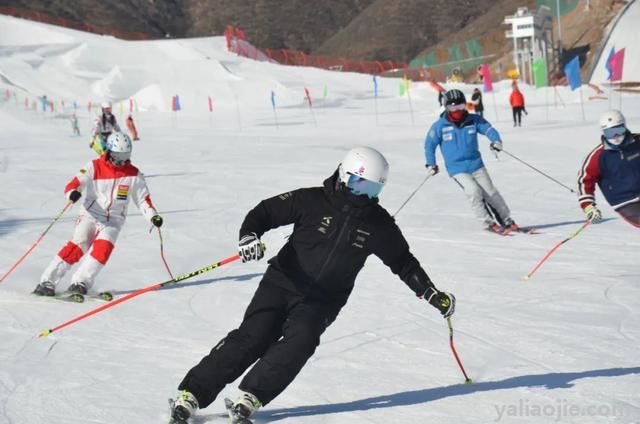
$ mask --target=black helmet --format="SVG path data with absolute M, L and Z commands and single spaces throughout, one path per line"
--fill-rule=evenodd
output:
M 464 94 L 462 91 L 455 89 L 445 91 L 444 96 L 444 105 L 446 106 L 451 105 L 455 105 L 466 104 L 466 99 Z

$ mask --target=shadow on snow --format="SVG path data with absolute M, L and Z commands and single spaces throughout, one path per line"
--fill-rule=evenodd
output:
M 256 419 L 270 422 L 295 417 L 313 416 L 349 412 L 422 404 L 446 398 L 468 395 L 473 393 L 499 390 L 523 388 L 542 387 L 549 389 L 564 389 L 573 387 L 575 380 L 587 378 L 614 377 L 636 374 L 640 374 L 640 366 L 630 368 L 619 368 L 601 369 L 577 372 L 555 373 L 519 376 L 497 381 L 481 382 L 468 385 L 456 385 L 403 392 L 373 397 L 347 402 L 313 405 L 262 411 L 257 414 Z

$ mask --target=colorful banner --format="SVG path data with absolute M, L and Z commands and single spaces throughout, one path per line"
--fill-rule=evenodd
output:
M 566 64 L 564 68 L 564 72 L 566 76 L 572 91 L 578 88 L 582 85 L 580 73 L 580 68 L 579 57 L 575 56 L 570 62 Z
M 375 75 L 373 75 L 374 94 L 374 97 L 378 97 L 378 85 L 377 76 Z
M 610 81 L 621 81 L 622 79 L 624 59 L 625 52 L 625 48 L 622 48 L 612 56 L 610 60 L 611 76 Z
M 208 108 L 209 112 L 213 112 L 213 101 L 211 97 L 209 95 L 208 98 Z
M 276 95 L 274 91 L 272 89 L 270 99 L 271 101 L 272 107 L 275 111 L 276 106 L 276 102 L 275 99 Z
M 605 63 L 605 69 L 606 69 L 608 73 L 607 80 L 611 80 L 612 73 L 611 62 L 612 59 L 615 54 L 615 47 L 612 47 Z
M 482 76 L 484 88 L 484 91 L 488 93 L 489 92 L 493 91 L 492 81 L 489 66 L 486 64 L 480 65 L 479 72 Z
M 539 88 L 548 86 L 548 74 L 547 67 L 546 63 L 544 59 L 537 59 L 533 64 L 533 70 L 535 85 L 536 88 Z

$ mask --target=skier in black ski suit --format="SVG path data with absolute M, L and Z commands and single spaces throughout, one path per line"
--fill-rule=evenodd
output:
M 174 405 L 172 416 L 185 422 L 198 407 L 203 408 L 211 404 L 224 387 L 238 378 L 251 364 L 256 363 L 240 383 L 241 395 L 231 408 L 231 413 L 246 419 L 260 407 L 269 403 L 291 383 L 320 343 L 320 336 L 335 319 L 351 293 L 357 275 L 370 254 L 378 256 L 417 296 L 426 299 L 448 319 L 456 309 L 454 295 L 438 291 L 409 248 L 408 244 L 393 218 L 378 202 L 377 196 L 386 181 L 388 166 L 385 158 L 376 150 L 361 146 L 351 150 L 331 177 L 325 180 L 323 187 L 303 188 L 264 200 L 248 213 L 240 229 L 239 253 L 244 261 L 260 259 L 263 255 L 260 237 L 268 230 L 294 223 L 294 230 L 288 241 L 275 257 L 269 260 L 269 265 L 246 311 L 241 325 L 221 340 L 201 362 L 189 371 L 179 386 L 180 393 Z

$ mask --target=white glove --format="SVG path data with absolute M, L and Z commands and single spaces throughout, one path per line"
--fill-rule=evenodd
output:
M 596 223 L 602 220 L 602 214 L 600 210 L 593 204 L 590 204 L 584 208 L 584 211 L 587 216 L 587 219 L 592 223 Z
M 260 240 L 255 233 L 251 233 L 240 238 L 238 249 L 239 249 L 238 253 L 241 258 L 243 263 L 254 260 L 258 261 L 263 258 L 264 254 L 263 246 Z
M 495 142 L 490 144 L 490 149 L 494 151 L 498 152 L 502 151 L 503 147 L 501 143 L 500 143 Z

